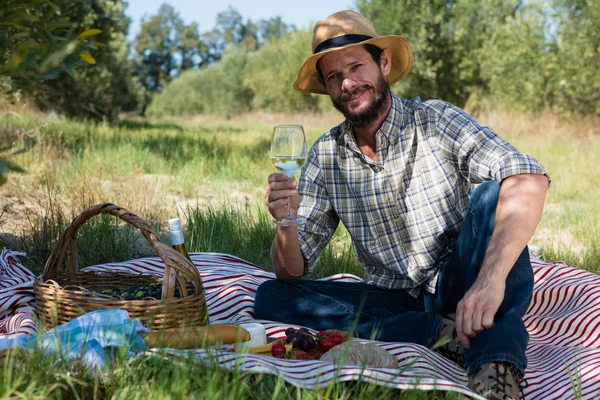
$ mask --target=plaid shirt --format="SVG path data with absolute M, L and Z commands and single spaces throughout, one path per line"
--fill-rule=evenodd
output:
M 307 219 L 307 223 L 299 228 L 299 237 L 306 273 L 311 271 L 341 220 L 349 232 L 358 259 L 370 276 L 367 283 L 389 289 L 406 289 L 417 298 L 422 286 L 430 293 L 434 293 L 442 262 L 448 257 L 459 235 L 473 185 L 489 180 L 501 182 L 504 178 L 518 174 L 546 174 L 544 168 L 533 158 L 520 152 L 496 134 L 491 128 L 480 126 L 465 112 L 445 102 L 435 100 L 423 102 L 418 99 L 404 100 L 392 95 L 393 104 L 387 117 L 376 134 L 377 162 L 361 153 L 348 124 L 342 123 L 320 137 L 311 148 L 299 182 L 300 203 L 298 213 Z

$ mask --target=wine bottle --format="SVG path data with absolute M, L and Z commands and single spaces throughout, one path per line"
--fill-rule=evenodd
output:
M 171 244 L 173 248 L 187 258 L 194 267 L 194 264 L 190 257 L 185 244 L 182 226 L 179 218 L 173 218 L 168 221 L 170 237 Z M 201 318 L 201 325 L 208 325 L 209 323 L 208 315 L 207 310 L 205 305 Z M 185 278 L 185 274 L 182 273 L 182 277 Z
M 182 226 L 179 218 L 173 218 L 168 221 L 169 226 L 170 238 L 171 244 L 173 248 L 183 255 L 194 265 L 190 257 L 185 244 Z

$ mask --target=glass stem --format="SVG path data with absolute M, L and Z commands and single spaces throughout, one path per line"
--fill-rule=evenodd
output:
M 291 204 L 291 198 L 288 198 L 288 214 L 286 219 L 291 221 L 292 220 L 294 219 L 293 215 L 291 213 L 291 207 L 290 202 Z

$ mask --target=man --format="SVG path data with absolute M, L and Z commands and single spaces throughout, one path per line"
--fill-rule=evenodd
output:
M 380 340 L 412 342 L 430 346 L 443 337 L 450 341 L 437 350 L 466 368 L 471 389 L 495 399 L 518 399 L 519 387 L 526 365 L 527 332 L 522 319 L 532 297 L 533 277 L 527 246 L 541 217 L 545 195 L 550 181 L 538 161 L 518 151 L 488 127 L 483 127 L 458 108 L 441 101 L 402 100 L 391 93 L 389 85 L 405 77 L 412 63 L 412 50 L 407 40 L 399 36 L 378 36 L 369 21 L 353 11 L 338 12 L 315 24 L 312 54 L 300 68 L 294 87 L 302 92 L 328 94 L 336 108 L 345 115 L 345 121 L 320 137 L 312 146 L 297 189 L 295 180 L 282 174 L 270 175 L 264 195 L 271 214 L 278 220 L 286 216 L 288 200 L 294 213 L 306 219 L 302 226 L 279 226 L 272 247 L 272 260 L 277 279 L 262 284 L 255 295 L 256 317 L 320 329 L 353 330 L 358 336 Z M 350 234 L 357 257 L 370 276 L 366 283 L 326 282 L 299 279 L 313 268 L 341 220 Z

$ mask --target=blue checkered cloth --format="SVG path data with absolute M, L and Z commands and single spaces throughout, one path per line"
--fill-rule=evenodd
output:
M 139 333 L 147 331 L 138 320 L 130 320 L 127 311 L 115 308 L 96 311 L 88 313 L 55 328 L 45 333 L 40 337 L 25 335 L 19 335 L 13 338 L 5 339 L 0 339 L 0 350 L 15 347 L 27 348 L 32 350 L 37 349 L 44 351 L 48 356 L 55 356 L 61 359 L 81 359 L 91 370 L 104 371 L 111 367 L 115 358 L 120 351 L 126 350 L 131 357 L 147 349 L 147 345 Z

